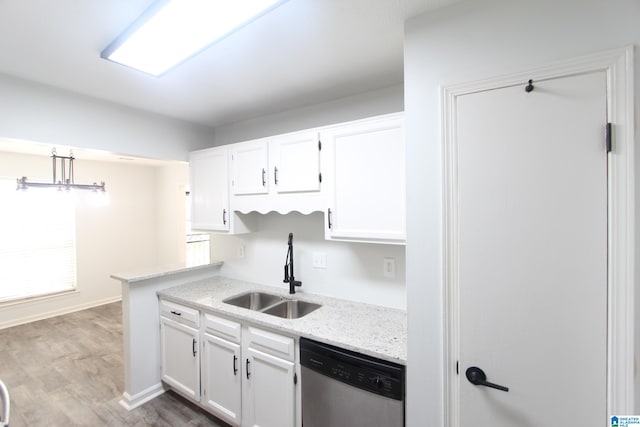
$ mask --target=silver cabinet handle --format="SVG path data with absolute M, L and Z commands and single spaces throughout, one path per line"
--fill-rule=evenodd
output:
M 330 208 L 328 210 L 328 228 L 331 229 L 332 229 L 332 212 Z
M 227 212 L 226 209 L 223 209 L 223 216 L 222 214 L 223 221 L 223 225 L 226 225 L 227 224 L 226 215 Z
M 264 168 L 262 168 L 262 183 L 263 187 L 266 186 L 266 172 Z
M 249 379 L 250 377 L 250 372 L 249 368 L 250 362 L 248 358 L 246 360 L 246 378 Z
M 233 357 L 233 370 L 234 376 L 236 376 L 238 371 L 237 366 L 237 357 L 235 354 Z
M 274 184 L 277 185 L 278 183 L 278 170 L 277 166 L 275 167 L 274 168 Z
M 192 352 L 194 357 L 195 357 L 197 353 L 196 346 L 197 342 L 195 338 L 194 338 L 192 342 Z

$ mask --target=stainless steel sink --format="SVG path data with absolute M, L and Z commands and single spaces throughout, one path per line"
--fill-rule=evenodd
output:
M 230 304 L 235 306 L 249 309 L 259 311 L 271 306 L 283 300 L 283 297 L 267 293 L 254 291 L 243 293 L 223 300 L 224 303 Z
M 283 301 L 267 309 L 263 310 L 263 313 L 289 319 L 296 319 L 304 316 L 312 312 L 321 307 L 321 305 L 313 303 L 297 300 L 283 300 Z

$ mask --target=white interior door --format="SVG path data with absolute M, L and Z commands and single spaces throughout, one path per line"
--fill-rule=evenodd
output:
M 457 206 L 454 210 L 458 228 L 457 239 L 453 244 L 458 256 L 458 397 L 460 427 L 535 427 L 549 425 L 603 426 L 606 421 L 607 363 L 607 156 L 604 141 L 604 128 L 606 121 L 606 76 L 603 71 L 536 82 L 534 91 L 527 93 L 522 85 L 457 96 L 455 130 L 457 136 Z M 480 367 L 490 382 L 508 387 L 508 392 L 472 383 L 466 378 L 467 369 Z

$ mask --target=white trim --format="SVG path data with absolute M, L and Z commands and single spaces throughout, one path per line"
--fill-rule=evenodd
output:
M 166 391 L 162 383 L 158 383 L 138 393 L 133 396 L 126 392 L 123 393 L 123 398 L 119 402 L 119 404 L 129 411 L 130 411 L 157 397 L 161 395 Z
M 0 330 L 7 328 L 54 317 L 71 313 L 119 301 L 121 300 L 121 296 L 117 296 L 91 301 L 86 303 L 65 307 L 50 311 L 35 314 L 30 316 L 22 317 L 3 322 L 0 322 Z M 67 296 L 79 293 L 79 291 L 71 291 L 60 294 L 50 295 L 39 299 L 46 299 L 54 297 L 58 297 Z M 31 302 L 34 300 L 30 300 L 27 302 Z
M 72 288 L 74 289 L 61 290 L 35 296 L 22 297 L 13 299 L 0 302 L 0 309 L 17 305 L 27 304 L 39 301 L 44 300 L 67 296 L 79 293 L 78 288 Z
M 604 70 L 607 76 L 607 101 L 609 121 L 613 124 L 614 147 L 609 159 L 609 240 L 608 291 L 607 408 L 608 414 L 633 413 L 634 393 L 634 265 L 635 208 L 634 123 L 633 46 L 568 60 L 535 69 L 481 81 L 443 87 L 441 91 L 443 158 L 443 208 L 444 230 L 443 250 L 444 308 L 444 379 L 443 383 L 444 405 L 444 426 L 459 427 L 459 377 L 455 372 L 459 354 L 458 295 L 458 272 L 459 262 L 457 248 L 459 226 L 457 219 L 457 136 L 455 130 L 457 96 L 488 90 L 523 84 L 530 79 L 537 81 Z

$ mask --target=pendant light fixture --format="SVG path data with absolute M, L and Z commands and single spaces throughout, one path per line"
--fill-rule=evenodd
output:
M 30 187 L 56 188 L 60 190 L 65 190 L 78 189 L 107 192 L 104 180 L 99 185 L 95 182 L 92 184 L 76 184 L 74 177 L 74 162 L 75 158 L 71 150 L 69 156 L 58 156 L 54 147 L 51 154 L 52 161 L 52 182 L 38 182 L 28 181 L 28 177 L 17 178 L 17 190 L 25 190 Z M 60 178 L 58 175 L 58 167 L 60 170 Z

